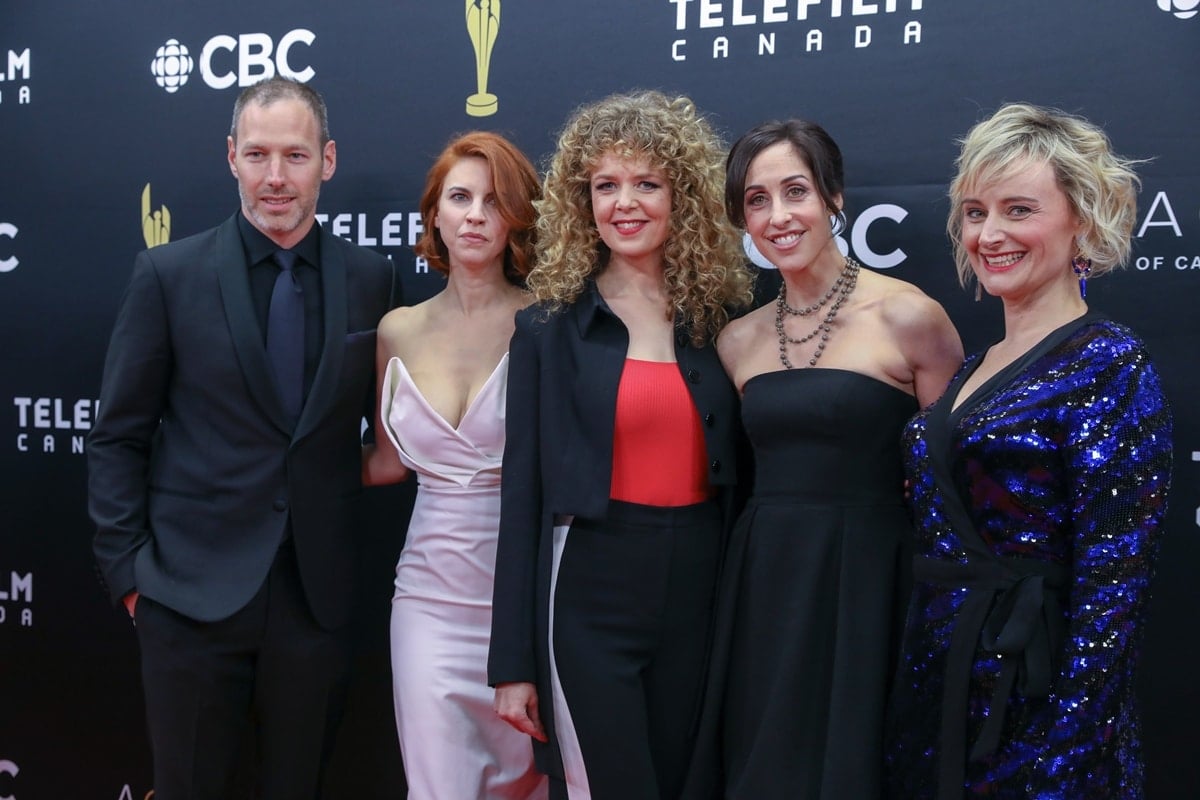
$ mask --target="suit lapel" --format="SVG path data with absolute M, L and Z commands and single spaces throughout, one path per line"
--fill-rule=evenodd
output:
M 324 414 L 337 392 L 347 330 L 347 267 L 342 249 L 329 233 L 322 228 L 320 250 L 324 329 L 322 352 L 317 369 L 297 426 L 295 438 L 299 438 L 313 428 Z
M 223 306 L 233 344 L 249 393 L 258 403 L 266 415 L 282 432 L 289 433 L 290 429 L 274 382 L 251 297 L 245 256 L 235 216 L 221 226 L 217 239 L 216 265 Z

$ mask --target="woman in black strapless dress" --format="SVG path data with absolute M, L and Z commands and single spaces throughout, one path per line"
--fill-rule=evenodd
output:
M 733 533 L 724 570 L 705 709 L 687 797 L 869 800 L 882 796 L 883 727 L 887 696 L 909 589 L 911 526 L 904 506 L 900 432 L 908 417 L 937 398 L 962 360 L 962 344 L 942 307 L 911 284 L 871 272 L 840 252 L 836 235 L 844 227 L 842 159 L 837 146 L 820 125 L 796 120 L 760 125 L 736 142 L 727 161 L 726 207 L 732 221 L 746 229 L 759 252 L 779 270 L 783 280 L 777 300 L 727 325 L 717 343 L 723 365 L 743 396 L 742 417 L 755 454 L 754 492 Z

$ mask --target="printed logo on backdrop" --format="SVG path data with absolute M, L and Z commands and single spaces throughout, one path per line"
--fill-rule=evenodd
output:
M 492 52 L 499 33 L 501 0 L 466 0 L 465 11 L 466 26 L 475 57 L 476 92 L 466 98 L 466 113 L 471 116 L 480 117 L 491 116 L 498 111 L 498 100 L 496 95 L 488 92 L 488 82 Z
M 84 455 L 86 435 L 96 417 L 99 403 L 97 399 L 29 396 L 13 396 L 13 405 L 16 428 L 14 441 L 17 453 L 40 453 L 48 455 Z
M 1200 220 L 1200 209 L 1193 214 L 1181 217 L 1167 192 L 1159 190 L 1155 193 L 1136 229 L 1135 237 L 1139 242 L 1139 250 L 1145 253 L 1134 258 L 1133 265 L 1138 271 L 1151 272 L 1195 271 L 1200 275 L 1200 249 L 1195 249 L 1196 237 L 1189 237 L 1194 249 L 1190 251 L 1180 245 L 1185 235 L 1185 222 L 1189 227 L 1189 234 L 1197 229 L 1190 227 Z M 1147 249 L 1159 252 L 1146 253 Z
M 1157 5 L 1160 10 L 1172 13 L 1177 19 L 1189 19 L 1196 16 L 1200 11 L 1200 0 L 1157 0 Z
M 151 209 L 151 184 L 147 183 L 143 190 L 141 198 L 141 213 L 143 237 L 147 248 L 152 248 L 170 241 L 171 215 L 167 206 L 163 205 L 157 209 Z
M 174 93 L 186 83 L 193 69 L 194 63 L 189 53 L 188 48 L 172 38 L 159 48 L 151 64 L 151 70 L 157 83 L 169 93 Z
M 129 784 L 125 784 L 116 800 L 137 800 L 137 796 L 134 794 L 133 790 Z M 141 800 L 152 800 L 155 795 L 155 791 L 152 789 L 142 796 Z
M 193 50 L 176 38 L 170 38 L 157 49 L 150 63 L 150 71 L 157 84 L 169 94 L 174 94 L 186 85 L 197 70 L 201 81 L 211 89 L 222 90 L 233 86 L 244 87 L 278 74 L 304 82 L 310 81 L 317 74 L 309 62 L 309 51 L 316 37 L 311 30 L 300 28 L 288 31 L 276 40 L 269 33 L 217 34 L 202 44 L 195 59 L 192 55 Z
M 24 573 L 12 570 L 6 572 L 0 571 L 0 626 L 8 626 L 33 627 L 33 572 Z
M 20 51 L 10 49 L 6 51 L 6 60 L 0 64 L 0 105 L 27 105 L 31 103 L 31 88 L 29 83 L 31 74 L 31 52 L 30 47 Z
M 1189 252 L 1179 246 L 1184 236 L 1184 222 L 1191 224 L 1193 217 L 1200 221 L 1200 209 L 1195 215 L 1181 218 L 1166 191 L 1157 191 L 1138 223 L 1135 235 L 1143 252 L 1150 248 L 1160 250 L 1167 248 L 1169 252 L 1138 255 L 1133 261 L 1133 266 L 1139 271 L 1156 272 L 1195 270 L 1200 274 L 1200 251 Z M 874 225 L 901 225 L 910 213 L 901 206 L 890 203 L 881 203 L 866 208 L 848 223 L 848 227 L 834 238 L 843 256 L 853 252 L 854 256 L 866 266 L 877 270 L 893 268 L 903 263 L 908 255 L 900 247 L 884 253 L 874 251 L 869 242 L 869 232 Z M 755 248 L 748 234 L 743 234 L 743 249 L 754 263 L 763 268 L 775 268 Z
M 420 211 L 396 212 L 378 215 L 361 212 L 319 213 L 315 215 L 316 220 L 332 234 L 365 247 L 414 247 L 424 230 Z M 418 274 L 429 273 L 429 267 L 426 259 L 418 257 L 414 259 L 414 272 Z
M 852 248 L 855 256 L 863 265 L 878 270 L 894 268 L 902 263 L 908 257 L 904 249 L 896 248 L 889 252 L 881 253 L 874 251 L 868 242 L 868 231 L 874 224 L 900 224 L 908 217 L 908 211 L 902 207 L 891 203 L 881 203 L 866 208 L 851 221 L 847 220 L 847 228 L 835 235 L 835 242 L 842 255 L 848 255 Z M 776 269 L 755 247 L 749 234 L 743 233 L 743 249 L 752 262 L 763 268 Z M 834 219 L 830 217 L 831 225 Z
M 778 54 L 821 53 L 829 46 L 833 49 L 920 45 L 922 40 L 922 25 L 915 15 L 923 10 L 923 0 L 767 0 L 666 0 L 674 9 L 675 31 L 696 31 L 691 37 L 674 39 L 669 47 L 672 61 L 684 62 L 691 58 L 723 59 L 746 56 L 771 57 Z
M 18 227 L 8 222 L 0 221 L 0 273 L 6 273 L 15 270 L 20 262 L 13 249 L 10 245 L 15 244 L 15 240 L 18 233 Z
M 7 759 L 0 758 L 0 792 L 8 792 L 15 784 L 15 780 L 20 771 L 16 763 Z M 16 795 L 12 793 L 0 794 L 0 800 L 17 800 Z

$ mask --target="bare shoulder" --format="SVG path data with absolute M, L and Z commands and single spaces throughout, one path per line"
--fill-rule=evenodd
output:
M 718 354 L 722 362 L 728 369 L 739 363 L 746 354 L 761 344 L 762 329 L 774 318 L 773 303 L 754 310 L 727 323 L 718 336 L 716 344 Z
M 382 337 L 391 337 L 404 334 L 417 324 L 421 313 L 418 306 L 402 306 L 391 310 L 383 316 L 378 326 L 378 335 Z
M 944 334 L 948 331 L 953 332 L 953 327 L 948 316 L 941 305 L 915 285 L 898 279 L 885 276 L 877 276 L 886 282 L 880 286 L 879 309 L 882 320 L 895 337 L 902 339 L 913 337 L 919 338 Z
M 895 344 L 912 371 L 912 381 L 919 404 L 924 407 L 933 402 L 940 396 L 952 376 L 962 362 L 963 352 L 960 338 L 952 322 L 941 305 L 911 283 L 889 278 L 879 298 L 879 315 L 891 341 Z
M 406 343 L 417 341 L 421 339 L 429 317 L 428 300 L 414 306 L 403 306 L 391 310 L 381 320 L 377 329 L 378 347 L 391 355 L 397 355 L 403 358 Z

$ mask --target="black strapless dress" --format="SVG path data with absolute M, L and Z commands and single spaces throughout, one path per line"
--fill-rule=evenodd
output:
M 711 667 L 692 774 L 685 798 L 868 800 L 882 796 L 885 710 L 911 583 L 911 523 L 904 504 L 901 435 L 904 424 L 918 410 L 915 398 L 888 384 L 856 372 L 821 368 L 764 373 L 746 381 L 741 414 L 756 456 L 754 492 L 731 537 L 721 581 Z

